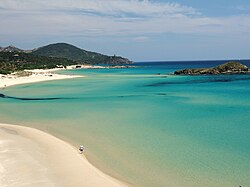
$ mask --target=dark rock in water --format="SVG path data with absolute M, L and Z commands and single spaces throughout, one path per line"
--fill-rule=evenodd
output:
M 249 73 L 249 70 L 247 66 L 242 64 L 238 62 L 229 62 L 215 67 L 209 68 L 194 68 L 188 69 L 178 70 L 173 73 L 176 75 L 211 75 L 228 74 L 244 74 Z
M 44 101 L 48 100 L 48 101 L 52 100 L 67 99 L 65 98 L 29 98 L 15 97 L 5 95 L 1 93 L 0 94 L 0 98 L 11 99 L 17 100 L 32 101 Z

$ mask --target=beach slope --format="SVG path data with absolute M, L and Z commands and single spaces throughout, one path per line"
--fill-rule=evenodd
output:
M 121 186 L 125 186 L 127 185 L 105 174 L 90 164 L 83 154 L 79 154 L 78 150 L 73 147 L 69 144 L 53 136 L 39 130 L 27 127 L 5 124 L 0 124 L 0 186 L 8 187 L 17 186 L 33 187 L 34 186 L 63 186 L 67 187 L 76 186 L 74 187 L 81 186 L 95 187 L 100 186 L 104 187 Z

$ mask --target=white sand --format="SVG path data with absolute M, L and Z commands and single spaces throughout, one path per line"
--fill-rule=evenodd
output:
M 34 187 L 47 186 L 45 187 L 56 186 L 61 187 L 65 186 L 70 187 L 100 187 L 125 186 L 127 185 L 103 173 L 90 164 L 83 154 L 80 154 L 77 150 L 67 143 L 53 136 L 41 131 L 32 128 L 5 124 L 0 124 L 0 187 Z
M 29 76 L 19 77 L 15 75 L 4 75 L 0 74 L 0 88 L 3 88 L 9 86 L 20 84 L 30 83 L 46 81 L 54 80 L 65 79 L 75 78 L 84 77 L 84 76 L 65 75 L 64 75 L 52 73 L 57 70 L 59 69 L 53 69 L 51 70 L 28 70 L 33 74 Z
M 67 66 L 66 69 L 78 69 L 78 68 L 82 69 L 103 69 L 108 68 L 104 66 L 92 65 L 88 65 L 78 64 L 80 65 L 75 65 Z M 79 67 L 77 68 L 75 67 Z

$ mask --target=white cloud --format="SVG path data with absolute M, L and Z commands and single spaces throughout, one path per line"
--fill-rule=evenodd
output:
M 51 35 L 63 35 L 106 36 L 147 36 L 147 34 L 171 33 L 216 34 L 231 34 L 235 35 L 249 32 L 250 15 L 242 15 L 227 17 L 206 17 L 193 8 L 175 3 L 160 2 L 145 0 L 55 0 L 45 0 L 41 1 L 35 0 L 0 0 L 0 26 L 1 24 L 0 34 L 9 35 L 42 35 L 46 34 Z
M 175 3 L 164 3 L 156 2 L 145 0 L 52 0 L 54 1 L 48 0 L 39 1 L 35 0 L 2 0 L 0 3 L 0 7 L 10 10 L 21 11 L 44 11 L 48 10 L 63 11 L 69 11 L 76 12 L 80 14 L 89 13 L 105 15 L 122 16 L 147 16 L 145 17 L 151 16 L 175 14 L 179 13 L 188 14 L 196 14 L 197 12 L 191 7 L 183 6 L 179 4 Z

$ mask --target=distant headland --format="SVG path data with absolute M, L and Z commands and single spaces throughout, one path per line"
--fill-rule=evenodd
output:
M 8 74 L 17 71 L 28 69 L 49 69 L 59 67 L 64 67 L 72 65 L 81 64 L 88 64 L 92 65 L 97 64 L 120 65 L 125 65 L 133 63 L 133 62 L 126 58 L 119 56 L 114 55 L 112 56 L 105 55 L 98 53 L 84 50 L 69 44 L 65 43 L 56 43 L 41 47 L 30 50 L 23 50 L 13 46 L 4 47 L 0 47 L 0 74 Z
M 176 75 L 212 75 L 229 74 L 243 74 L 250 73 L 248 68 L 247 66 L 240 63 L 238 62 L 232 61 L 214 67 L 208 68 L 192 68 L 188 69 L 178 70 L 173 73 Z

